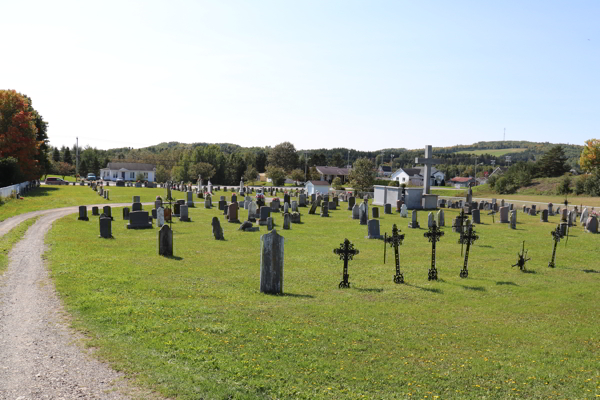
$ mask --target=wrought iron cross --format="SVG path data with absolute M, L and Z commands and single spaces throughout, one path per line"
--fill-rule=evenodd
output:
M 424 237 L 427 237 L 432 244 L 432 252 L 431 267 L 428 274 L 428 280 L 437 280 L 436 257 L 436 242 L 440 240 L 441 236 L 445 233 L 439 229 L 434 221 L 428 232 L 424 233 Z
M 555 230 L 551 231 L 551 236 L 553 237 L 554 243 L 552 256 L 551 260 L 548 265 L 548 267 L 555 268 L 555 257 L 557 245 L 562 237 L 561 233 L 560 224 L 557 226 Z
M 396 273 L 394 277 L 394 282 L 398 284 L 400 283 L 404 283 L 403 275 L 400 271 L 399 250 L 399 246 L 402 245 L 403 239 L 404 241 L 405 234 L 399 234 L 400 230 L 399 231 L 395 223 L 392 230 L 392 236 L 385 238 L 385 244 L 389 243 L 390 247 L 393 247 L 395 252 L 395 259 Z
M 339 288 L 349 288 L 350 284 L 348 280 L 349 276 L 348 271 L 348 261 L 353 259 L 353 256 L 359 254 L 359 249 L 354 249 L 354 245 L 347 239 L 340 245 L 340 247 L 333 250 L 334 254 L 339 255 L 340 259 L 344 261 L 343 274 L 343 280 L 339 283 Z
M 463 268 L 460 273 L 460 278 L 466 278 L 468 275 L 468 260 L 470 248 L 470 245 L 476 241 L 479 237 L 474 230 L 471 225 L 469 225 L 466 232 L 462 233 L 460 240 L 461 244 L 466 244 L 466 248 L 464 261 Z
M 524 245 L 525 241 L 523 241 L 522 244 L 522 249 L 520 253 L 518 253 L 518 259 L 516 264 L 512 265 L 512 267 L 519 266 L 519 267 L 521 271 L 525 271 L 525 266 L 526 262 L 530 260 L 532 258 L 526 258 L 527 256 L 528 251 L 525 250 Z
M 491 209 L 493 210 L 487 214 L 490 215 L 492 215 L 493 223 L 495 223 L 495 219 L 494 217 L 497 212 L 496 213 L 495 209 Z
M 464 208 L 462 208 L 460 214 L 457 216 L 456 221 L 454 228 L 458 231 L 460 229 L 459 234 L 460 232 L 461 236 L 464 228 L 464 223 L 468 218 L 469 217 L 464 214 Z

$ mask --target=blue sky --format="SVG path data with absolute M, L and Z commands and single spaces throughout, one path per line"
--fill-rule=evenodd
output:
M 73 145 L 78 135 L 80 145 L 102 148 L 150 146 L 164 141 L 230 143 L 246 146 L 273 146 L 288 140 L 299 149 L 345 147 L 363 150 L 400 147 L 447 146 L 502 139 L 506 127 L 506 139 L 583 144 L 588 138 L 600 138 L 600 1 L 278 1 L 13 1 L 0 3 L 3 60 L 0 64 L 0 89 L 14 89 L 31 97 L 35 107 L 50 124 L 49 135 L 52 146 Z

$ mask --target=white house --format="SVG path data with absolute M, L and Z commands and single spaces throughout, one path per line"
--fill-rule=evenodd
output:
M 424 171 L 424 167 L 416 167 L 414 168 L 401 168 L 396 171 L 391 175 L 391 179 L 397 181 L 401 184 L 411 184 L 417 186 L 422 186 L 424 182 L 424 178 L 423 175 Z M 444 181 L 445 177 L 444 173 L 433 167 L 430 178 L 430 186 L 436 186 L 440 185 L 442 181 Z
M 324 194 L 328 194 L 330 186 L 329 182 L 325 181 L 308 181 L 305 186 L 308 195 L 317 194 L 317 192 L 324 195 Z
M 126 181 L 135 181 L 138 174 L 142 173 L 145 181 L 154 182 L 156 169 L 153 164 L 135 163 L 109 162 L 106 168 L 102 168 L 100 171 L 100 178 L 104 180 L 116 180 L 117 178 L 121 178 Z

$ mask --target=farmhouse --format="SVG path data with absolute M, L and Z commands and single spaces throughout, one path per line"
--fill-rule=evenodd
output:
M 126 181 L 135 181 L 138 174 L 142 174 L 145 181 L 154 182 L 156 169 L 153 164 L 135 163 L 109 162 L 106 168 L 102 168 L 100 171 L 100 178 L 104 180 L 116 180 L 117 178 L 121 178 Z
M 464 188 L 472 186 L 475 184 L 475 179 L 471 177 L 455 177 L 450 180 L 453 185 L 457 188 Z
M 407 184 L 411 184 L 417 186 L 422 186 L 424 182 L 423 174 L 424 172 L 424 167 L 417 167 L 413 168 L 401 168 L 396 171 L 391 175 L 391 179 L 397 181 L 401 184 L 403 183 Z M 430 185 L 433 186 L 437 186 L 441 185 L 445 178 L 444 173 L 433 167 L 431 168 Z
M 336 177 L 340 177 L 342 183 L 347 181 L 350 169 L 348 168 L 343 168 L 324 166 L 317 166 L 315 167 L 320 176 L 320 181 L 326 181 L 330 184 Z

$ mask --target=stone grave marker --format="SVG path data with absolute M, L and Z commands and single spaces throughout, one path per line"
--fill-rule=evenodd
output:
M 584 208 L 581 214 L 580 220 L 580 224 L 584 226 L 585 226 L 587 219 L 589 215 L 587 207 L 585 208 Z
M 435 223 L 434 220 L 433 212 L 429 212 L 428 215 L 428 228 L 431 228 L 434 224 Z
M 97 206 L 93 206 L 92 209 L 92 214 L 93 216 L 97 216 L 99 215 L 98 208 Z
M 180 215 L 179 217 L 180 221 L 185 222 L 191 222 L 191 219 L 189 218 L 188 207 L 187 205 L 180 205 Z
M 231 196 L 231 203 L 236 203 L 237 201 L 237 196 L 234 192 Z
M 586 221 L 585 226 L 585 231 L 591 233 L 598 233 L 598 218 L 595 216 L 589 216 Z
M 533 204 L 529 210 L 529 215 L 534 216 L 536 215 L 536 206 L 534 203 L 534 206 Z
M 404 204 L 404 201 L 400 200 L 397 200 L 396 203 L 396 212 L 401 212 L 401 209 Z
M 316 202 L 312 202 L 311 205 L 311 209 L 309 210 L 309 214 L 312 215 L 314 215 L 316 213 L 316 209 L 318 205 Z
M 408 214 L 408 210 L 406 204 L 402 204 L 400 212 L 401 217 L 406 218 Z
M 227 206 L 227 202 L 224 200 L 220 200 L 218 204 L 218 206 L 219 210 L 224 211 Z M 225 196 L 220 196 L 223 197 Z
M 500 216 L 500 223 L 509 223 L 509 208 L 505 206 L 506 207 L 501 207 L 499 212 Z
M 354 204 L 354 205 L 352 208 L 352 219 L 359 219 L 360 217 L 360 213 L 359 206 L 358 204 Z
M 413 229 L 420 228 L 420 226 L 418 222 L 418 214 L 417 210 L 413 210 L 412 213 L 412 219 L 410 223 L 409 222 L 408 227 Z
M 372 219 L 368 221 L 367 228 L 367 236 L 364 237 L 367 239 L 382 239 L 383 237 L 380 233 L 380 226 L 379 221 L 375 219 Z
M 511 212 L 510 210 L 510 225 L 511 229 L 516 229 L 517 219 L 517 214 L 516 210 L 512 210 Z
M 233 203 L 229 205 L 228 214 L 228 221 L 231 223 L 239 223 L 238 214 L 238 205 L 237 203 Z
M 142 202 L 140 200 L 140 196 L 132 196 L 132 203 L 138 203 Z M 135 209 L 134 211 L 136 211 Z
M 195 207 L 193 199 L 193 193 L 192 191 L 188 191 L 186 192 L 187 198 L 187 207 Z
M 264 207 L 260 207 L 260 214 L 259 225 L 267 225 L 267 220 L 270 216 L 271 210 L 271 208 L 267 206 L 262 206 Z
M 548 210 L 546 209 L 547 210 L 542 210 L 542 212 L 540 214 L 540 221 L 543 222 L 548 222 Z
M 359 209 L 359 217 L 360 225 L 367 225 L 368 217 L 368 203 L 364 202 L 360 204 Z
M 256 220 L 257 208 L 257 204 L 253 202 L 250 202 L 249 206 L 248 204 L 248 216 L 247 220 L 253 222 L 257 221 Z
M 289 230 L 291 227 L 291 217 L 289 213 L 287 214 L 285 214 L 283 220 L 283 229 L 285 230 Z
M 379 208 L 377 207 L 373 207 L 372 210 L 372 218 L 379 218 Z
M 439 210 L 437 214 L 437 225 L 438 227 L 442 227 L 445 226 L 445 219 L 444 212 L 443 210 Z
M 112 212 L 111 206 L 104 206 L 103 209 L 103 213 L 105 216 L 106 217 L 111 219 L 113 221 Z
M 123 220 L 129 220 L 130 209 L 128 207 L 124 207 L 122 211 L 123 216 Z
M 272 217 L 268 217 L 266 221 L 267 230 L 270 231 L 273 229 L 273 219 Z
M 289 194 L 287 193 L 285 193 L 283 197 L 283 203 L 289 203 L 287 204 L 291 203 L 291 199 Z
M 328 209 L 331 210 L 337 210 L 336 205 L 334 201 L 329 201 L 328 203 L 327 201 Z
M 219 218 L 215 216 L 213 218 L 211 223 L 212 227 L 212 232 L 215 239 L 216 240 L 224 240 L 223 230 L 220 224 Z
M 99 219 L 99 223 L 100 233 L 99 237 L 104 238 L 112 238 L 112 225 L 111 227 L 112 219 L 110 218 L 105 216 L 105 217 L 101 216 Z
M 87 215 L 87 207 L 85 206 L 79 206 L 79 215 L 78 220 L 88 221 L 89 219 Z
M 297 212 L 298 210 L 298 205 L 297 201 L 293 200 L 291 203 L 291 208 L 292 212 Z
M 212 208 L 212 198 L 208 193 L 205 198 L 204 205 L 205 209 L 208 209 Z
M 271 202 L 270 204 L 271 208 L 271 211 L 275 212 L 279 212 L 280 206 L 280 202 L 278 198 L 274 198 Z
M 139 202 L 137 202 L 132 204 L 132 208 L 131 211 L 133 212 L 138 211 L 142 211 L 143 209 L 142 204 Z
M 329 210 L 328 203 L 324 202 L 323 202 L 321 207 L 321 211 L 320 216 L 323 217 L 329 217 L 328 210 Z
M 173 256 L 173 233 L 169 226 L 165 224 L 161 228 L 158 233 L 158 254 L 162 256 Z
M 163 226 L 165 223 L 164 208 L 162 207 L 158 207 L 156 213 L 157 211 L 157 225 L 159 228 Z
M 391 204 L 388 203 L 384 205 L 384 214 L 392 214 L 392 208 Z
M 289 203 L 284 203 L 283 212 L 285 214 L 289 213 Z
M 149 215 L 147 211 L 132 211 L 129 215 L 129 223 L 126 225 L 127 229 L 148 229 L 152 228 L 152 224 L 149 219 Z
M 553 216 L 554 215 L 553 208 L 553 203 L 548 203 L 547 207 L 549 216 Z
M 482 223 L 481 222 L 480 219 L 480 211 L 481 210 L 473 208 L 471 213 L 472 217 L 473 223 L 478 224 Z M 501 208 L 502 210 L 502 207 Z
M 273 230 L 269 233 L 261 236 L 260 282 L 260 290 L 262 293 L 275 294 L 279 294 L 283 293 L 284 268 L 284 238 L 278 234 L 276 230 Z
M 301 194 L 299 195 L 298 206 L 302 207 L 306 207 L 306 194 Z

